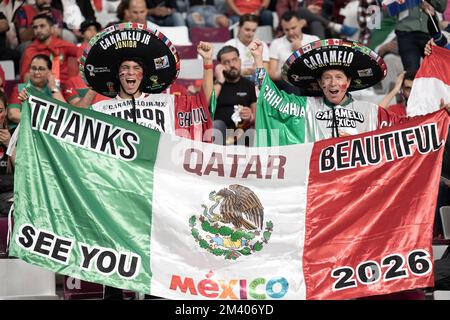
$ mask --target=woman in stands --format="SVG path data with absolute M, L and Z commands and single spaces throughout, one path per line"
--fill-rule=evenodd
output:
M 48 96 L 64 102 L 65 100 L 56 84 L 55 78 L 52 74 L 52 63 L 49 57 L 44 54 L 37 54 L 32 58 L 29 69 L 30 77 L 29 81 L 23 84 L 19 84 L 14 87 L 9 100 L 8 111 L 8 120 L 16 124 L 20 122 L 20 111 L 22 102 L 27 99 L 28 95 L 25 89 L 31 87 L 32 87 L 42 92 Z

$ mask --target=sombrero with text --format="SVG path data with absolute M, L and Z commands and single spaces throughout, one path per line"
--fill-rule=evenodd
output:
M 326 39 L 312 42 L 302 47 L 293 53 L 286 61 L 282 69 L 282 78 L 292 84 L 305 90 L 306 95 L 317 96 L 322 94 L 322 91 L 318 84 L 317 80 L 325 70 L 332 69 L 340 69 L 345 71 L 352 79 L 348 91 L 352 91 L 364 89 L 374 85 L 383 79 L 387 73 L 387 68 L 383 59 L 374 51 L 356 42 L 340 39 Z
M 141 86 L 141 91 L 148 93 L 158 93 L 163 91 L 171 84 L 175 81 L 179 74 L 180 64 L 179 56 L 175 48 L 166 36 L 157 30 L 148 28 L 146 25 L 135 23 L 121 23 L 109 27 L 94 36 L 85 50 L 80 60 L 80 69 L 84 79 L 85 83 L 97 92 L 105 96 L 114 97 L 119 93 L 120 85 L 118 74 L 118 69 L 120 61 L 125 57 L 138 57 L 144 61 L 144 76 Z

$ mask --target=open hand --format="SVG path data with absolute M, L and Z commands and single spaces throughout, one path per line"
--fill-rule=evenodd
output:
M 426 44 L 425 48 L 424 49 L 424 53 L 427 57 L 428 56 L 432 53 L 432 46 L 433 46 L 437 45 L 435 44 L 433 39 L 430 39 Z

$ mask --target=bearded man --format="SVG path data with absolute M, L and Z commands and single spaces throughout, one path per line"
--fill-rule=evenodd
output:
M 241 61 L 238 49 L 232 46 L 225 46 L 217 53 L 217 59 L 220 63 L 216 67 L 215 73 L 216 79 L 214 87 L 217 97 L 217 105 L 215 113 L 213 127 L 224 134 L 225 129 L 232 130 L 240 129 L 241 133 L 254 125 L 256 106 L 256 96 L 254 84 L 249 80 L 241 76 Z M 234 138 L 226 144 L 235 143 Z M 250 143 L 243 143 L 247 145 Z

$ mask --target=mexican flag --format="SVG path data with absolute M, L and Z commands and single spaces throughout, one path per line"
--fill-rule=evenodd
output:
M 150 130 L 127 121 L 90 110 L 78 109 L 44 96 L 30 89 L 30 98 L 22 109 L 21 130 L 17 146 L 14 225 L 9 253 L 33 264 L 84 280 L 173 299 L 344 299 L 381 294 L 433 285 L 432 230 L 444 139 L 447 133 L 449 116 L 443 111 L 418 118 L 406 124 L 355 136 L 324 140 L 317 143 L 276 147 L 247 148 L 240 146 L 225 147 L 191 140 Z

